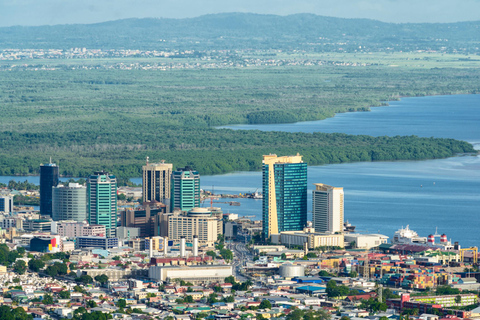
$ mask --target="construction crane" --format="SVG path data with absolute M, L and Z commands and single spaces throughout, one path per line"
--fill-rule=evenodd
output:
M 471 248 L 467 248 L 459 249 L 460 254 L 460 258 L 461 262 L 464 262 L 465 254 L 463 254 L 467 251 L 472 251 L 473 255 L 472 259 L 474 264 L 477 264 L 478 260 L 478 248 L 476 247 L 469 247 Z

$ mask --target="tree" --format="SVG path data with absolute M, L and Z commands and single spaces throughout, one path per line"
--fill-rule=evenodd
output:
M 459 295 L 458 294 L 455 298 L 455 302 L 458 304 L 460 304 L 462 300 L 462 297 Z
M 95 278 L 95 280 L 103 285 L 107 283 L 108 283 L 109 279 L 107 275 L 103 274 L 99 275 L 98 274 Z
M 58 295 L 59 295 L 60 298 L 65 299 L 70 299 L 70 292 L 66 290 L 62 290 L 64 291 L 60 291 Z
M 18 247 L 16 250 L 18 253 L 19 254 L 23 256 L 25 253 L 26 252 L 25 248 L 22 247 Z
M 260 309 L 271 309 L 272 307 L 271 303 L 270 302 L 270 301 L 265 299 L 265 300 L 262 301 L 259 306 Z
M 46 294 L 44 295 L 42 300 L 43 304 L 48 305 L 50 305 L 54 303 L 53 299 L 51 295 Z
M 45 264 L 42 260 L 38 259 L 31 259 L 30 261 L 29 259 L 28 265 L 29 269 L 34 272 L 37 272 L 45 266 Z
M 206 252 L 207 255 L 213 257 L 211 258 L 215 259 L 217 255 L 216 254 L 214 251 L 211 250 Z
M 225 283 L 229 283 L 233 285 L 233 284 L 237 283 L 235 282 L 235 278 L 232 276 L 228 276 L 230 277 L 226 277 L 224 280 Z
M 192 296 L 190 295 L 186 295 L 184 299 L 185 303 L 193 303 L 194 301 Z
M 349 277 L 352 278 L 356 278 L 358 277 L 358 273 L 356 271 L 352 271 L 349 273 Z
M 88 300 L 86 304 L 87 308 L 93 308 L 97 307 L 97 303 L 93 300 Z
M 287 260 L 287 257 L 285 253 L 282 253 L 281 256 L 282 261 L 283 260 Z
M 127 304 L 126 305 L 126 300 L 124 299 L 119 299 L 117 302 L 117 307 L 121 308 L 125 308 Z
M 27 265 L 26 265 L 25 261 L 21 260 L 17 260 L 14 265 L 14 272 L 21 275 L 25 273 L 27 269 Z
M 87 275 L 82 275 L 79 277 L 75 278 L 75 281 L 78 283 L 82 282 L 80 283 L 86 284 L 93 283 L 93 278 L 91 276 Z
M 48 265 L 45 271 L 47 274 L 53 278 L 58 275 L 58 270 L 56 266 L 54 265 L 50 265 L 49 267 Z

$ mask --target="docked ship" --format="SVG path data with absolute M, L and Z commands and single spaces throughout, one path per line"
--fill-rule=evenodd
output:
M 392 244 L 401 244 L 420 245 L 435 248 L 446 250 L 453 250 L 454 248 L 450 241 L 448 241 L 446 234 L 439 235 L 436 230 L 435 234 L 431 234 L 427 237 L 422 237 L 418 235 L 418 233 L 410 229 L 407 224 L 406 228 L 402 228 L 396 231 L 392 240 Z M 439 241 L 436 241 L 436 238 L 439 238 Z

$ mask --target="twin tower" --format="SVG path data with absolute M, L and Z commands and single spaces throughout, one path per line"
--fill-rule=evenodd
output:
M 268 238 L 273 234 L 278 234 L 283 231 L 293 231 L 302 230 L 307 224 L 307 163 L 303 162 L 301 155 L 279 157 L 273 154 L 263 156 L 262 174 L 263 182 L 263 203 L 262 212 L 264 237 Z M 338 188 L 318 183 L 313 193 L 312 199 L 313 203 L 312 209 L 313 226 L 316 232 L 329 232 L 334 233 L 343 231 L 344 203 L 343 188 Z

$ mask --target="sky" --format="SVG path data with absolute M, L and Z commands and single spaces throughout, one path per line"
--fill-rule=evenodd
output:
M 87 23 L 93 23 L 128 18 L 186 18 L 209 14 L 229 12 L 248 12 L 266 14 L 286 15 L 298 13 L 311 13 L 319 15 L 348 18 L 365 18 L 397 23 L 412 22 L 450 22 L 480 20 L 480 0 L 0 0 L 0 26 L 27 25 L 45 25 Z

